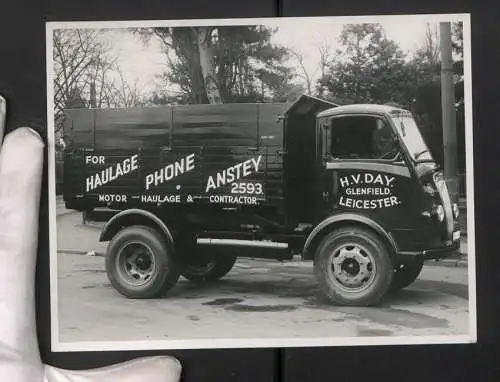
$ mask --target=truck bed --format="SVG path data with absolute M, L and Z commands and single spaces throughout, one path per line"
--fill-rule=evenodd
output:
M 315 113 L 337 105 L 305 95 L 292 103 L 263 103 L 178 105 L 143 108 L 113 109 L 74 109 L 65 111 L 64 126 L 64 138 L 66 145 L 64 153 L 63 193 L 67 208 L 88 211 L 98 207 L 107 207 L 115 209 L 139 208 L 154 209 L 167 205 L 181 206 L 203 204 L 224 208 L 245 207 L 281 207 L 286 193 L 289 211 L 301 210 L 297 204 L 309 197 L 307 183 L 314 164 L 314 149 L 309 146 L 314 141 Z

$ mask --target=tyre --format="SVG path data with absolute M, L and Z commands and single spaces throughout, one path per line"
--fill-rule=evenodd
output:
M 424 262 L 422 257 L 418 257 L 401 265 L 394 270 L 394 275 L 393 282 L 391 287 L 392 291 L 396 292 L 401 290 L 412 284 L 418 277 L 422 270 Z
M 200 283 L 208 283 L 217 281 L 223 277 L 231 271 L 238 257 L 224 254 L 217 255 L 215 248 L 202 249 L 198 248 L 195 251 L 194 255 L 186 256 L 186 265 L 182 273 L 183 277 L 193 282 Z
M 394 269 L 389 251 L 382 241 L 375 234 L 368 230 L 356 227 L 343 227 L 329 233 L 321 242 L 316 251 L 314 262 L 314 270 L 320 289 L 330 301 L 336 304 L 351 306 L 368 306 L 376 304 L 383 298 L 388 291 L 392 283 L 394 273 Z
M 120 293 L 129 298 L 144 299 L 161 297 L 176 284 L 180 276 L 180 268 L 177 261 L 163 236 L 153 228 L 145 226 L 131 226 L 120 231 L 111 241 L 108 247 L 105 263 L 107 275 L 113 287 Z

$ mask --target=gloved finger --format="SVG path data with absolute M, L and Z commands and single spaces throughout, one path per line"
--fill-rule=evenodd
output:
M 45 377 L 48 382 L 176 382 L 180 380 L 181 368 L 181 364 L 177 359 L 170 357 L 147 357 L 132 360 L 127 362 L 101 368 L 81 371 L 66 370 L 49 366 L 45 366 Z
M 1 146 L 3 139 L 4 132 L 5 128 L 6 118 L 6 102 L 4 98 L 0 95 L 0 146 Z
M 39 135 L 28 128 L 18 128 L 6 136 L 0 152 L 0 352 L 8 352 L 11 359 L 32 365 L 36 368 L 39 361 L 39 353 L 36 335 L 34 286 L 38 228 L 39 207 L 44 145 Z

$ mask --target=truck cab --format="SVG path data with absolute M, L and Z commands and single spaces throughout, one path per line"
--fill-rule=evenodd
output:
M 377 300 L 389 290 L 397 290 L 408 286 L 418 277 L 425 260 L 448 257 L 459 249 L 460 233 L 458 225 L 459 210 L 457 204 L 452 202 L 442 173 L 426 144 L 410 111 L 390 106 L 359 104 L 335 107 L 318 113 L 316 117 L 316 138 L 315 185 L 317 201 L 314 213 L 314 223 L 304 246 L 303 258 L 314 260 L 316 273 L 322 289 L 332 300 L 347 303 Z M 381 277 L 386 267 L 392 269 Z
M 374 221 L 383 226 L 397 246 L 399 254 L 432 256 L 456 247 L 460 234 L 458 226 L 458 205 L 451 201 L 443 175 L 426 144 L 411 113 L 394 107 L 378 105 L 348 105 L 327 110 L 317 115 L 319 177 L 323 200 L 322 207 L 319 212 L 319 220 L 340 213 L 355 213 Z

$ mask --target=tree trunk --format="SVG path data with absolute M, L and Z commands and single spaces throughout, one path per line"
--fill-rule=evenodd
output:
M 197 38 L 198 34 L 195 28 L 180 27 L 178 28 L 172 28 L 172 44 L 175 50 L 175 54 L 185 62 L 187 71 L 188 71 L 189 83 L 185 85 L 189 88 L 188 92 L 190 97 L 189 102 L 196 104 L 202 104 L 208 102 L 202 74 Z M 169 60 L 169 66 L 174 66 L 173 62 Z
M 191 81 L 191 91 L 193 99 L 193 102 L 198 104 L 205 103 L 207 100 L 206 90 L 203 81 L 203 77 L 201 73 L 201 66 L 199 60 L 199 54 L 196 42 L 196 52 L 193 48 L 193 53 L 189 55 L 193 58 L 189 60 L 189 69 Z
M 216 70 L 214 60 L 212 47 L 210 39 L 210 34 L 211 30 L 210 27 L 200 27 L 196 28 L 197 36 L 197 41 L 201 68 L 205 84 L 206 91 L 209 102 L 212 104 L 222 103 L 222 99 L 219 90 L 216 78 Z

